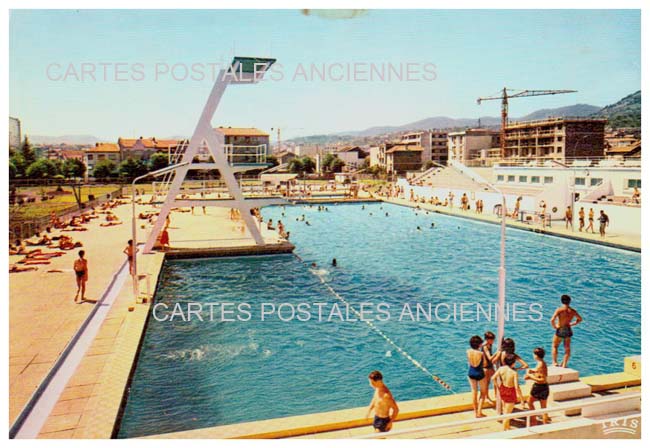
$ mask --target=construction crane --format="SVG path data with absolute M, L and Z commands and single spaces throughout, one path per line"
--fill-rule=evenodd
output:
M 286 129 L 297 130 L 301 130 L 306 128 L 295 128 L 281 127 L 277 127 L 275 128 L 271 128 L 271 131 L 277 131 L 277 152 L 281 152 L 281 129 L 288 130 Z
M 496 96 L 478 98 L 476 103 L 480 105 L 482 101 L 495 100 L 502 100 L 501 115 L 500 145 L 501 155 L 501 159 L 505 159 L 505 134 L 508 117 L 508 100 L 511 98 L 516 98 L 547 95 L 553 95 L 578 92 L 575 90 L 517 90 L 504 87 L 501 94 Z

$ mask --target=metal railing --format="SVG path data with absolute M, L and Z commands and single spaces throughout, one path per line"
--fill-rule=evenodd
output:
M 388 432 L 367 434 L 353 437 L 357 439 L 365 439 L 384 438 L 401 435 L 452 428 L 465 425 L 482 424 L 489 422 L 499 422 L 506 419 L 526 419 L 526 427 L 530 427 L 530 417 L 546 414 L 576 410 L 600 405 L 607 404 L 634 399 L 641 399 L 641 392 L 635 392 L 633 393 L 623 393 L 613 397 L 597 398 L 592 401 L 569 404 L 547 408 L 499 415 L 477 419 L 468 419 L 452 422 L 448 422 L 398 430 Z
M 569 158 L 556 157 L 552 155 L 538 157 L 515 157 L 504 160 L 498 160 L 493 163 L 493 167 L 518 167 L 522 166 L 531 167 L 557 167 L 552 161 L 555 160 L 561 161 L 570 168 L 579 168 L 598 167 L 602 168 L 615 167 L 641 167 L 641 159 L 629 159 L 625 160 L 602 156 Z M 473 162 L 477 162 L 482 159 L 472 159 Z
M 224 147 L 224 151 L 230 164 L 265 164 L 267 161 L 267 144 L 255 145 L 240 145 L 226 144 Z
M 38 218 L 27 219 L 13 218 L 11 217 L 12 208 L 17 208 L 21 207 L 20 205 L 10 206 L 9 229 L 10 243 L 17 239 L 23 239 L 32 237 L 39 234 L 51 225 L 51 216 L 49 215 Z M 121 185 L 119 188 L 97 198 L 83 203 L 81 207 L 76 203 L 67 207 L 55 210 L 56 217 L 66 219 L 73 215 L 84 212 L 87 208 L 98 204 L 112 198 L 120 197 L 123 194 Z

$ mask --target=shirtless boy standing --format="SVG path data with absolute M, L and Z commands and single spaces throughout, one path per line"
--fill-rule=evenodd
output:
M 552 357 L 554 366 L 558 366 L 557 358 L 560 341 L 564 339 L 564 355 L 561 367 L 567 367 L 569 358 L 571 353 L 570 347 L 571 343 L 571 337 L 573 336 L 572 327 L 580 323 L 583 319 L 576 310 L 570 307 L 571 298 L 567 295 L 562 295 L 561 299 L 562 305 L 554 313 L 551 319 L 551 325 L 556 331 L 553 340 Z
M 398 415 L 399 409 L 390 391 L 384 383 L 382 373 L 375 370 L 368 375 L 369 383 L 375 390 L 373 398 L 369 406 L 366 418 L 370 417 L 370 413 L 374 411 L 374 417 L 373 426 L 376 432 L 388 432 L 392 428 L 392 424 Z
M 535 369 L 529 369 L 524 378 L 526 380 L 530 380 L 534 382 L 531 388 L 528 404 L 530 410 L 535 410 L 534 402 L 539 400 L 542 409 L 546 409 L 549 392 L 549 385 L 547 381 L 548 373 L 547 365 L 544 360 L 545 350 L 540 347 L 534 349 L 534 357 L 538 364 Z M 548 414 L 543 414 L 543 423 L 546 424 L 550 421 Z M 537 420 L 535 416 L 531 416 L 531 425 L 537 425 Z

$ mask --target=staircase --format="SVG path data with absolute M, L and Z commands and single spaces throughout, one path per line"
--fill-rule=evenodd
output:
M 460 189 L 470 191 L 479 191 L 490 190 L 490 187 L 486 184 L 478 181 L 460 172 L 454 168 L 438 166 L 440 167 L 434 167 L 415 177 L 409 181 L 410 185 L 423 186 L 438 188 L 455 189 Z
M 170 185 L 174 175 L 175 171 L 172 170 L 164 174 L 161 181 L 155 182 L 153 184 L 153 196 L 164 196 L 168 193 Z M 180 163 L 181 160 L 189 143 L 189 140 L 183 140 L 180 144 L 176 146 L 175 150 L 172 153 L 170 149 L 169 165 L 174 165 Z

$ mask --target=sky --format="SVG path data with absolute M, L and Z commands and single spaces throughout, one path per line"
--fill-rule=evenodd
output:
M 212 121 L 216 125 L 282 129 L 283 138 L 363 129 L 382 125 L 400 125 L 433 116 L 468 118 L 500 115 L 499 101 L 476 103 L 478 97 L 496 95 L 503 86 L 515 89 L 575 89 L 578 93 L 511 100 L 510 117 L 522 116 L 538 109 L 584 103 L 604 107 L 641 88 L 640 15 L 639 10 L 372 10 L 352 19 L 330 19 L 290 10 L 14 10 L 10 12 L 9 115 L 20 119 L 25 134 L 54 136 L 85 133 L 112 142 L 120 136 L 191 136 L 212 85 L 214 64 L 226 64 L 234 55 L 276 57 L 274 77 L 258 84 L 229 86 Z M 370 65 L 386 70 L 383 80 L 369 74 Z M 312 66 L 326 73 L 326 79 L 309 76 Z M 347 68 L 357 68 L 357 78 L 344 79 Z M 388 65 L 403 73 L 388 80 Z

